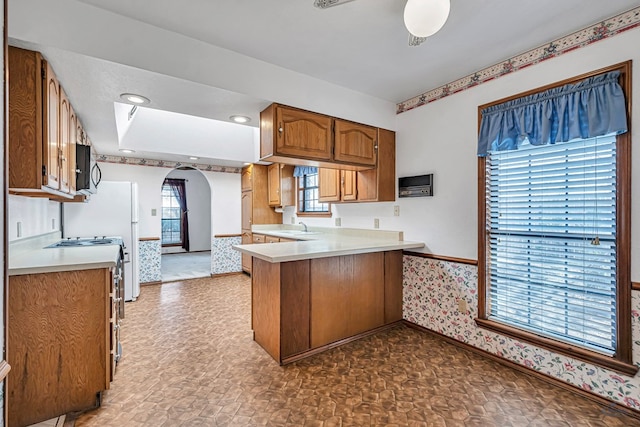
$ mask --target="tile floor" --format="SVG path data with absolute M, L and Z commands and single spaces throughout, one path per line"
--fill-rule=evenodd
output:
M 250 278 L 241 275 L 185 281 L 144 287 L 140 298 L 135 303 L 127 303 L 127 317 L 122 329 L 124 356 L 110 391 L 105 392 L 102 407 L 76 419 L 76 426 L 249 426 L 253 425 L 332 426 L 366 425 L 455 426 L 639 426 L 640 421 L 607 409 L 581 397 L 505 367 L 475 354 L 448 344 L 433 336 L 404 326 L 381 333 L 281 368 L 253 341 L 250 326 Z

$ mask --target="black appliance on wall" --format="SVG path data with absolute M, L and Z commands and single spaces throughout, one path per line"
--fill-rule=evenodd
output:
M 428 174 L 426 175 L 408 177 L 402 177 L 398 179 L 398 187 L 399 185 L 398 193 L 400 198 L 405 197 L 420 197 L 433 196 L 433 174 Z
M 91 146 L 87 145 L 76 144 L 76 188 L 77 192 L 87 195 L 93 194 L 97 191 L 97 187 L 101 179 L 101 171 L 91 151 Z

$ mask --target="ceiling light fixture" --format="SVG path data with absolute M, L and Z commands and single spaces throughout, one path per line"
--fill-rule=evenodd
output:
M 192 160 L 199 160 L 199 157 L 194 156 L 190 156 L 189 159 Z
M 129 93 L 124 93 L 120 95 L 121 99 L 130 103 L 132 103 L 138 105 L 145 105 L 150 104 L 150 99 L 147 98 L 141 95 Z
M 450 0 L 408 0 L 405 6 L 404 13 L 404 22 L 407 29 L 412 35 L 421 38 L 429 37 L 439 31 L 444 25 L 449 15 L 450 9 Z
M 246 123 L 250 122 L 251 119 L 249 117 L 240 115 L 232 115 L 229 119 L 237 123 Z
M 119 149 L 120 152 L 129 154 L 131 153 L 135 153 L 135 151 L 130 149 Z

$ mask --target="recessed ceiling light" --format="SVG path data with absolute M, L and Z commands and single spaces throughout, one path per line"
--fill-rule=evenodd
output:
M 200 158 L 195 156 L 190 156 L 189 159 L 192 160 L 197 160 Z
M 128 93 L 124 93 L 120 95 L 120 98 L 128 102 L 138 105 L 146 105 L 150 103 L 149 99 L 143 96 L 136 94 Z
M 246 123 L 250 122 L 251 119 L 249 117 L 240 115 L 232 115 L 229 119 L 237 123 Z
M 125 153 L 135 153 L 135 151 L 130 149 L 119 149 L 120 152 Z

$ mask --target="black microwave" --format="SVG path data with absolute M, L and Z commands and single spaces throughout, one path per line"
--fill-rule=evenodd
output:
M 96 193 L 98 185 L 101 179 L 101 171 L 91 151 L 91 146 L 87 145 L 76 144 L 76 192 L 87 195 Z

